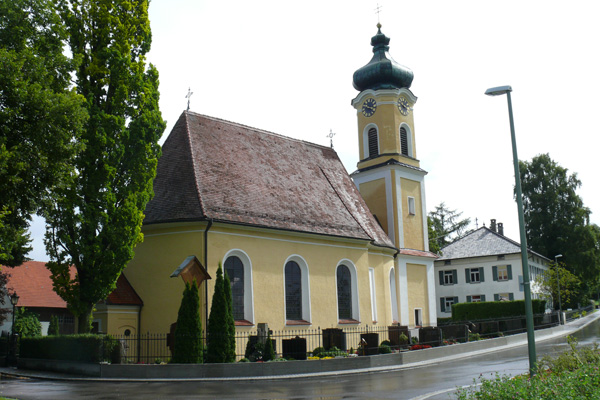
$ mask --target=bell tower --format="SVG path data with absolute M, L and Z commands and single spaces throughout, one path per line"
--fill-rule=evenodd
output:
M 427 222 L 424 182 L 426 171 L 422 170 L 417 156 L 413 113 L 417 98 L 410 89 L 414 73 L 408 68 L 394 61 L 388 52 L 390 39 L 381 32 L 381 25 L 377 24 L 378 33 L 370 39 L 373 50 L 373 56 L 370 62 L 355 72 L 353 78 L 353 87 L 360 92 L 352 102 L 352 106 L 357 110 L 359 162 L 352 176 L 368 206 L 390 238 L 400 248 L 428 251 Z

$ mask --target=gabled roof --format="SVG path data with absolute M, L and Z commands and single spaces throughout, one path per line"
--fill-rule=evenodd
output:
M 18 306 L 23 307 L 67 308 L 66 302 L 53 291 L 53 286 L 50 272 L 45 266 L 45 262 L 27 261 L 20 266 L 12 268 L 3 267 L 2 272 L 8 275 L 7 286 L 10 296 L 15 290 L 19 297 Z
M 486 227 L 482 227 L 476 230 L 441 249 L 442 256 L 437 261 L 465 258 L 486 256 L 516 254 L 521 252 L 521 247 L 519 243 L 497 233 Z M 528 252 L 549 261 L 547 258 L 529 249 Z
M 154 196 L 145 209 L 145 224 L 207 220 L 310 233 L 368 240 L 377 245 L 394 248 L 394 244 L 377 223 L 333 149 L 191 112 L 184 111 L 163 146 L 154 183 Z
M 143 302 L 127 279 L 122 272 L 116 283 L 116 287 L 114 291 L 108 296 L 106 300 L 106 304 L 113 305 L 133 305 L 142 306 Z

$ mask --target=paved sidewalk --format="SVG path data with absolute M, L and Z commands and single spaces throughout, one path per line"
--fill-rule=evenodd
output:
M 152 378 L 139 379 L 119 378 L 99 378 L 44 371 L 25 370 L 14 367 L 6 367 L 0 368 L 0 376 L 18 379 L 37 379 L 71 381 L 107 381 L 116 382 L 141 381 L 146 382 L 153 381 L 157 382 L 164 381 L 235 381 L 253 379 L 288 379 L 301 376 L 306 377 L 331 376 L 343 374 L 369 373 L 383 371 L 387 371 L 438 363 L 472 356 L 485 353 L 492 353 L 523 345 L 527 342 L 526 333 L 513 335 L 514 339 L 507 345 L 474 351 L 467 351 L 450 356 L 424 360 L 393 366 L 376 367 L 342 371 L 337 371 L 313 373 L 307 373 L 295 375 L 268 376 L 256 377 L 202 378 L 176 378 L 172 379 Z M 600 317 L 600 312 L 594 312 L 585 317 L 574 320 L 564 325 L 542 330 L 535 331 L 536 342 L 543 341 L 572 334 Z

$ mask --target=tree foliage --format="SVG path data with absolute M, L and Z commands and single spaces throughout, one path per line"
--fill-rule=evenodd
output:
M 27 231 L 32 213 L 38 212 L 47 198 L 50 189 L 59 183 L 74 170 L 70 160 L 80 147 L 77 140 L 87 116 L 83 103 L 84 99 L 71 88 L 71 74 L 75 65 L 64 51 L 67 35 L 53 0 L 0 0 L 0 104 L 0 263 L 9 266 L 20 265 L 31 248 Z
M 522 185 L 524 213 L 528 246 L 540 253 L 552 259 L 555 255 L 562 254 L 563 260 L 570 271 L 576 274 L 588 284 L 596 283 L 600 274 L 600 229 L 597 225 L 589 224 L 590 209 L 584 206 L 582 199 L 576 192 L 581 185 L 576 173 L 569 174 L 568 169 L 562 167 L 550 158 L 549 154 L 542 154 L 535 157 L 530 161 L 520 161 L 520 172 Z
M 578 304 L 582 301 L 581 280 L 574 274 L 569 271 L 564 264 L 559 262 L 558 264 L 552 264 L 550 268 L 536 278 L 535 284 L 541 289 L 542 293 L 548 293 L 553 301 L 554 309 L 558 310 L 561 303 L 563 309 L 572 308 L 577 308 Z M 560 290 L 560 303 L 559 301 L 559 288 Z
M 217 270 L 217 275 L 208 323 L 207 332 L 207 339 L 208 343 L 207 352 L 207 362 L 212 363 L 223 363 L 235 361 L 235 337 L 232 333 L 230 327 L 230 322 L 233 318 L 230 308 L 231 300 L 228 301 L 225 295 L 225 281 L 220 263 Z
M 181 303 L 178 314 L 177 323 L 174 336 L 175 340 L 175 345 L 173 355 L 171 362 L 176 363 L 202 363 L 203 359 L 203 350 L 201 334 L 201 324 L 199 308 L 200 304 L 198 287 L 195 281 L 190 284 L 186 283 Z
M 467 228 L 470 223 L 470 218 L 460 219 L 463 213 L 456 210 L 450 210 L 442 201 L 434 210 L 429 213 L 428 220 L 429 244 L 430 251 L 438 253 L 444 247 L 463 236 L 467 233 Z
M 92 307 L 111 293 L 121 272 L 133 256 L 133 249 L 143 238 L 141 227 L 145 207 L 152 195 L 152 184 L 160 151 L 158 142 L 165 127 L 158 105 L 158 72 L 152 65 L 146 66 L 145 54 L 150 50 L 151 35 L 148 17 L 148 0 L 111 1 L 60 0 L 60 13 L 66 25 L 70 50 L 79 62 L 76 72 L 77 91 L 84 97 L 89 116 L 80 140 L 86 146 L 73 160 L 74 170 L 71 181 L 53 191 L 53 205 L 45 214 L 48 227 L 45 242 L 51 261 L 47 265 L 51 272 L 55 290 L 68 304 L 71 311 L 79 317 L 79 332 L 89 332 Z M 69 270 L 71 265 L 77 270 L 73 278 Z

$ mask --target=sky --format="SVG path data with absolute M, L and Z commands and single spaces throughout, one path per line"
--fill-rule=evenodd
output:
M 357 116 L 351 102 L 359 93 L 352 87 L 352 73 L 370 61 L 372 54 L 370 39 L 377 31 L 378 17 L 384 34 L 390 37 L 390 56 L 415 72 L 411 90 L 418 98 L 414 111 L 417 157 L 428 174 L 425 179 L 427 211 L 431 211 L 442 202 L 471 220 L 471 230 L 494 219 L 504 224 L 506 236 L 519 242 L 518 213 L 513 196 L 514 174 L 506 96 L 490 97 L 483 94 L 488 87 L 512 85 L 512 99 L 519 160 L 529 160 L 543 152 L 582 181 L 578 193 L 592 212 L 591 222 L 600 224 L 600 187 L 598 183 L 600 127 L 596 120 L 600 106 L 600 53 L 597 48 L 600 37 L 600 4 L 596 1 L 513 0 L 493 1 L 306 0 L 299 2 L 261 1 L 152 0 L 149 9 L 153 40 L 148 59 L 160 73 L 160 107 L 167 126 L 161 142 L 165 141 L 176 120 L 187 107 L 186 93 L 191 90 L 190 107 L 191 111 L 323 145 L 329 145 L 328 132 L 334 131 L 333 146 L 349 173 L 355 171 L 358 160 Z M 42 240 L 44 223 L 35 217 L 31 232 L 35 247 L 28 257 L 41 261 L 47 260 Z

